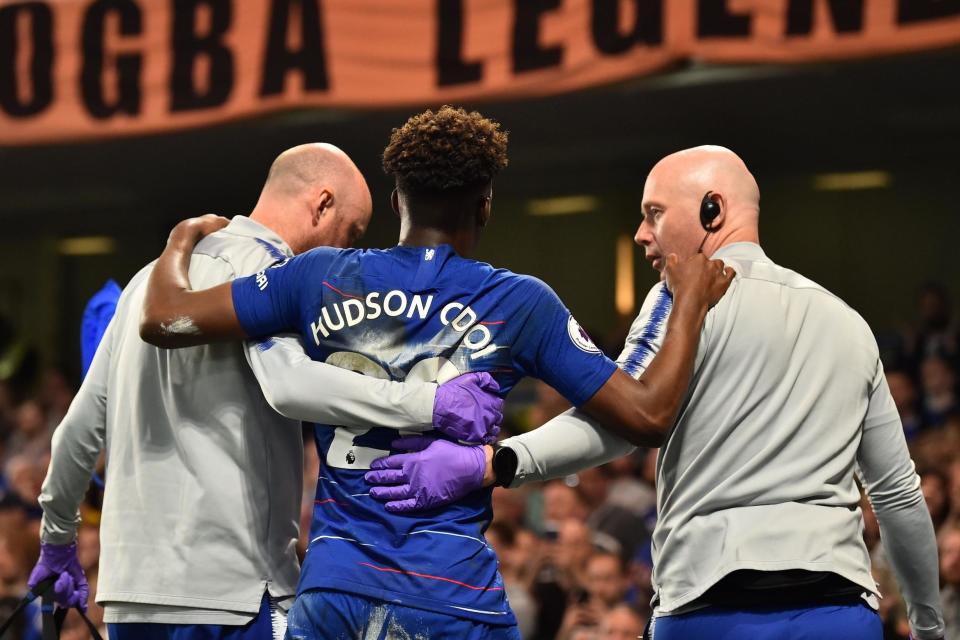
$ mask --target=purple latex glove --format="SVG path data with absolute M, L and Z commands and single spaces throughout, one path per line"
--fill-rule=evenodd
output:
M 54 602 L 63 608 L 79 607 L 83 612 L 87 611 L 89 591 L 87 580 L 77 558 L 77 547 L 75 543 L 67 545 L 60 545 L 41 543 L 41 552 L 39 560 L 28 578 L 28 587 L 32 589 L 41 582 L 51 577 L 57 577 L 54 587 Z
M 495 442 L 503 417 L 503 399 L 496 395 L 499 391 L 499 385 L 488 372 L 474 372 L 459 376 L 439 386 L 436 393 L 434 406 L 433 423 L 438 430 L 449 437 L 464 443 L 477 444 L 488 444 Z
M 441 439 L 436 439 L 425 436 L 408 436 L 392 441 L 391 448 L 413 452 L 392 455 L 374 460 L 369 471 L 365 475 L 365 479 L 374 485 L 369 492 L 373 498 L 386 502 L 385 507 L 388 512 L 401 513 L 434 508 L 447 505 L 482 487 L 486 465 L 486 456 L 483 446 L 460 445 Z

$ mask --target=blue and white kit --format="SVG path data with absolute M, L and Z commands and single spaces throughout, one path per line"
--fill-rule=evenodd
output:
M 249 336 L 262 336 L 294 329 L 302 335 L 309 357 L 382 379 L 441 382 L 469 371 L 488 371 L 496 378 L 505 396 L 524 375 L 543 379 L 576 405 L 586 403 L 614 372 L 615 364 L 599 352 L 552 290 L 543 282 L 458 256 L 449 245 L 434 247 L 397 247 L 386 250 L 314 250 L 233 283 L 233 298 L 237 316 Z M 363 429 L 317 425 L 315 434 L 321 465 L 309 545 L 298 590 L 325 589 L 351 593 L 494 625 L 514 625 L 494 552 L 482 537 L 491 517 L 490 489 L 478 491 L 454 505 L 413 515 L 390 514 L 368 494 L 370 488 L 363 477 L 372 460 L 388 454 L 397 431 L 380 428 Z M 271 349 L 269 339 L 261 347 Z

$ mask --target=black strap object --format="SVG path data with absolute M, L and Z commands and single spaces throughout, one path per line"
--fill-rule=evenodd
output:
M 41 601 L 42 627 L 42 640 L 59 640 L 62 627 L 66 616 L 69 609 L 54 606 L 52 591 L 57 577 L 51 577 L 40 582 L 22 599 L 10 617 L 0 627 L 0 639 L 17 617 L 28 605 L 39 597 Z M 77 611 L 84 621 L 94 640 L 104 640 L 97 628 L 80 608 L 76 607 Z

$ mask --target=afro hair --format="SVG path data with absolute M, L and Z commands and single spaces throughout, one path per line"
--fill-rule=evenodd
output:
M 481 186 L 490 182 L 497 173 L 507 165 L 507 147 L 508 133 L 502 130 L 498 122 L 485 118 L 479 112 L 444 106 L 435 112 L 427 110 L 408 119 L 402 127 L 393 129 L 389 143 L 383 152 L 383 168 L 386 173 L 394 177 L 398 186 L 405 192 L 419 194 L 439 194 L 460 189 Z

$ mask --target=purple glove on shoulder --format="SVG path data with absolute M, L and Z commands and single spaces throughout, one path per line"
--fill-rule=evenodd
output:
M 370 491 L 371 497 L 386 502 L 385 509 L 393 513 L 405 513 L 445 506 L 482 487 L 486 465 L 486 455 L 483 446 L 460 445 L 441 439 L 435 439 L 424 436 L 408 436 L 392 441 L 392 448 L 413 452 L 392 455 L 374 460 L 369 471 L 365 475 L 365 479 L 374 485 Z
M 39 560 L 28 578 L 28 587 L 32 590 L 41 582 L 51 577 L 57 577 L 54 586 L 54 602 L 63 608 L 79 607 L 83 612 L 87 611 L 89 591 L 87 580 L 77 558 L 77 544 L 60 545 L 41 543 L 41 552 Z
M 503 417 L 503 399 L 496 395 L 499 391 L 499 385 L 488 372 L 475 372 L 459 376 L 439 386 L 436 393 L 434 406 L 433 423 L 438 430 L 449 437 L 464 443 L 477 444 L 488 444 L 495 442 Z

